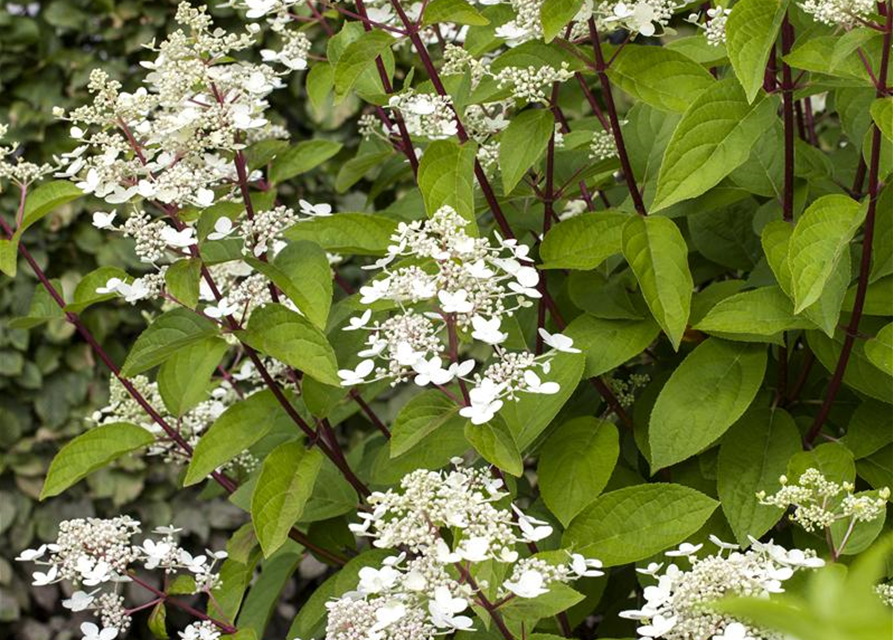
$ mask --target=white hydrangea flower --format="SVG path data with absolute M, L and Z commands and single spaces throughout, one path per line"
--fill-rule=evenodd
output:
M 709 638 L 725 640 L 767 637 L 765 633 L 703 606 L 705 602 L 713 601 L 727 595 L 744 595 L 754 597 L 764 597 L 783 591 L 782 584 L 801 568 L 817 568 L 825 563 L 810 551 L 788 550 L 772 543 L 761 543 L 753 539 L 751 548 L 745 551 L 734 550 L 733 545 L 717 540 L 719 552 L 702 558 L 695 555 L 703 546 L 684 543 L 677 549 L 665 553 L 668 557 L 683 558 L 690 564 L 689 570 L 672 563 L 659 573 L 664 565 L 651 563 L 647 569 L 637 569 L 641 573 L 656 581 L 643 589 L 644 605 L 639 608 L 621 612 L 619 616 L 642 622 L 637 630 L 640 638 L 662 638 L 666 640 L 689 640 L 693 638 Z
M 551 533 L 551 526 L 518 510 L 516 523 L 510 510 L 497 505 L 506 495 L 502 481 L 492 477 L 486 469 L 467 469 L 456 459 L 457 468 L 446 473 L 419 469 L 403 477 L 398 489 L 374 493 L 368 498 L 372 511 L 358 514 L 362 523 L 349 525 L 354 533 L 371 538 L 376 548 L 400 548 L 402 553 L 385 559 L 380 565 L 361 568 L 357 588 L 328 603 L 327 640 L 431 640 L 446 633 L 474 630 L 473 618 L 463 614 L 473 602 L 486 597 L 470 576 L 475 563 L 492 562 L 510 565 L 496 595 L 501 598 L 521 597 L 532 598 L 548 592 L 551 584 L 600 575 L 596 568 L 602 565 L 596 560 L 574 555 L 568 564 L 555 564 L 537 556 L 521 559 L 515 547 Z M 454 537 L 451 545 L 443 535 L 449 529 Z

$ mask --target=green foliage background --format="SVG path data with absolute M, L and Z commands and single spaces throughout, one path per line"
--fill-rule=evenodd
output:
M 761 78 L 740 88 L 731 71 L 715 83 L 705 68 L 726 60 L 703 60 L 693 86 L 675 85 L 667 96 L 648 93 L 661 79 L 636 84 L 653 52 L 637 43 L 620 56 L 610 75 L 624 113 L 626 142 L 649 209 L 667 214 L 635 221 L 616 234 L 626 214 L 605 214 L 611 229 L 598 228 L 593 216 L 560 223 L 541 245 L 540 257 L 563 306 L 578 314 L 567 332 L 580 344 L 599 343 L 587 355 L 586 376 L 649 374 L 652 379 L 631 408 L 635 434 L 595 419 L 603 405 L 587 384 L 564 398 L 540 449 L 540 513 L 547 517 L 547 507 L 567 526 L 584 506 L 591 513 L 609 512 L 616 496 L 579 496 L 579 506 L 563 496 L 552 501 L 549 476 L 573 465 L 556 460 L 574 439 L 599 433 L 591 468 L 620 459 L 612 476 L 590 479 L 606 493 L 644 485 L 648 472 L 672 466 L 673 491 L 700 490 L 701 511 L 712 516 L 697 534 L 699 542 L 712 532 L 730 538 L 778 521 L 777 514 L 745 516 L 735 512 L 734 488 L 718 480 L 718 468 L 736 463 L 724 453 L 758 448 L 752 434 L 763 436 L 782 467 L 801 447 L 773 431 L 799 434 L 807 429 L 822 396 L 837 354 L 813 324 L 797 325 L 760 244 L 760 231 L 778 217 L 779 166 L 762 162 L 778 159 L 781 149 L 778 123 L 746 153 L 738 170 L 706 186 L 712 166 L 700 168 L 701 193 L 687 192 L 685 171 L 664 192 L 657 188 L 656 164 L 670 140 L 682 113 L 701 89 L 712 97 L 757 92 Z M 72 340 L 72 327 L 56 320 L 32 332 L 0 325 L 0 635 L 33 640 L 72 636 L 68 613 L 59 614 L 57 588 L 33 589 L 11 557 L 39 539 L 52 539 L 57 521 L 75 516 L 133 513 L 150 526 L 172 522 L 189 530 L 191 546 L 220 548 L 248 516 L 220 497 L 213 487 L 179 489 L 179 477 L 130 456 L 42 504 L 36 500 L 50 461 L 67 439 L 83 432 L 83 417 L 106 402 L 107 378 L 83 342 Z M 37 161 L 72 148 L 66 126 L 53 123 L 51 109 L 82 104 L 89 71 L 103 65 L 113 78 L 137 79 L 141 45 L 167 30 L 176 2 L 61 1 L 0 5 L 0 121 L 8 122 L 30 160 Z M 354 125 L 362 103 L 352 91 L 340 104 L 305 102 L 304 74 L 292 74 L 290 89 L 274 93 L 272 110 L 290 130 L 292 145 L 310 138 L 334 140 L 345 147 L 334 166 L 279 185 L 279 195 L 288 202 L 310 193 L 344 211 L 376 210 L 398 219 L 422 216 L 428 199 L 443 197 L 423 182 L 421 192 L 411 185 L 404 160 L 375 142 L 360 144 Z M 103 207 L 85 198 L 59 208 L 27 237 L 30 250 L 68 290 L 97 266 L 117 265 L 136 275 L 140 269 L 126 240 L 94 230 L 86 213 Z M 808 192 L 810 202 L 852 183 L 859 144 L 871 121 L 837 106 L 844 127 L 821 127 L 822 153 L 798 141 L 796 213 L 800 219 Z M 807 371 L 790 414 L 771 412 L 779 332 L 807 329 L 820 364 L 804 366 L 805 351 L 798 351 L 788 364 L 791 372 Z M 83 318 L 116 362 L 121 362 L 146 323 L 137 306 L 112 304 L 93 307 Z M 655 268 L 663 273 L 684 262 L 690 277 L 668 288 L 699 290 L 681 313 L 648 286 L 648 266 L 635 258 L 649 240 L 659 244 Z M 537 154 L 514 175 L 502 168 L 506 210 L 517 230 L 540 230 L 541 212 L 523 190 L 510 194 Z M 718 448 L 708 448 L 730 426 L 726 420 L 716 434 L 703 416 L 697 429 L 688 429 L 687 420 L 709 391 L 700 382 L 720 388 L 729 375 L 732 381 L 717 394 L 727 403 L 716 410 L 739 416 L 751 403 L 755 407 L 731 427 Z M 0 275 L 0 318 L 25 316 L 36 281 L 25 267 L 15 280 Z M 874 487 L 890 483 L 889 441 L 874 418 L 867 430 L 883 443 L 860 458 L 859 475 Z M 351 443 L 361 471 L 385 486 L 400 477 L 375 459 L 377 445 L 367 423 Z M 828 423 L 853 429 L 855 407 L 889 416 L 889 407 L 844 388 Z M 618 565 L 642 559 L 665 548 L 640 532 L 630 531 L 630 549 L 597 548 L 593 553 Z M 269 636 L 279 637 L 315 583 L 285 589 Z M 818 85 L 867 108 L 875 93 L 867 86 L 853 88 L 818 69 Z M 583 94 L 570 84 L 563 89 L 562 106 L 573 120 L 594 128 Z M 616 165 L 609 163 L 590 181 L 629 211 L 625 186 L 612 178 Z M 611 596 L 599 605 L 612 614 L 635 584 L 631 570 L 612 575 Z M 566 539 L 584 544 L 601 534 L 599 517 L 566 527 Z M 389 425 L 406 404 L 405 397 L 384 394 L 375 407 Z M 343 543 L 344 520 L 312 532 L 335 548 Z M 732 308 L 734 295 L 744 286 L 757 288 L 766 299 Z M 780 299 L 780 327 L 757 326 Z M 806 40 L 824 32 L 799 15 L 797 27 Z M 766 98 L 755 119 L 774 119 L 777 98 Z M 660 503 L 652 505 L 655 515 L 677 522 L 692 513 L 664 513 Z M 427 147 L 423 162 L 433 162 L 450 144 Z M 0 208 L 14 210 L 14 194 L 0 194 Z M 365 196 L 349 189 L 366 175 Z M 590 604 L 599 601 L 604 584 L 591 588 Z M 881 207 L 884 229 L 891 228 L 890 208 Z M 222 27 L 227 25 L 227 10 L 212 10 Z M 522 116 L 516 118 L 518 140 L 526 139 Z M 351 280 L 358 267 L 349 265 L 341 273 Z M 618 270 L 620 252 L 632 269 Z M 815 544 L 793 532 L 797 544 Z M 647 358 L 630 360 L 650 345 Z M 399 68 L 410 69 L 415 61 L 405 58 Z M 622 529 L 623 521 L 602 525 Z M 137 623 L 131 634 L 146 633 Z M 522 475 L 522 494 L 530 489 Z M 684 58 L 682 67 L 699 66 Z M 756 307 L 762 317 L 747 316 Z

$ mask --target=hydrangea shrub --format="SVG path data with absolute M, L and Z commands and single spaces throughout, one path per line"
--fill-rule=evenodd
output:
M 52 109 L 69 130 L 70 145 L 47 163 L 31 163 L 12 145 L 1 148 L 0 180 L 17 194 L 18 208 L 1 217 L 0 268 L 8 278 L 27 267 L 41 283 L 18 327 L 38 331 L 48 321 L 66 321 L 110 373 L 108 404 L 83 417 L 83 432 L 61 448 L 47 471 L 41 498 L 55 497 L 100 469 L 139 455 L 151 466 L 178 470 L 182 486 L 204 485 L 205 497 L 223 496 L 246 514 L 225 549 L 189 549 L 169 523 L 143 523 L 129 515 L 64 520 L 55 539 L 19 553 L 38 587 L 59 588 L 83 640 L 115 640 L 143 627 L 157 638 L 258 640 L 274 636 L 269 620 L 297 580 L 306 586 L 286 639 L 371 640 L 618 638 L 737 640 L 881 638 L 891 630 L 889 502 L 893 451 L 893 208 L 889 188 L 893 103 L 888 84 L 893 18 L 891 2 L 739 0 L 728 6 L 655 0 L 355 1 L 234 0 L 214 9 L 182 2 L 176 9 L 177 28 L 145 43 L 141 66 L 125 77 L 94 68 L 81 106 Z M 89 225 L 128 250 L 127 264 L 104 264 L 67 289 L 27 248 L 49 213 L 81 198 Z M 146 324 L 122 360 L 105 349 L 90 320 L 99 305 L 136 307 Z M 277 107 L 283 96 L 304 101 L 306 122 Z

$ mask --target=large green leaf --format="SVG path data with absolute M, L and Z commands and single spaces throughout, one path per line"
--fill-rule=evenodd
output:
M 451 428 L 460 428 L 466 420 L 458 415 L 460 406 L 448 398 L 439 391 L 427 390 L 413 398 L 405 404 L 396 417 L 391 430 L 390 449 L 390 455 L 395 458 L 407 452 L 441 427 L 449 424 Z
M 200 280 L 202 276 L 202 261 L 196 258 L 179 260 L 168 267 L 164 274 L 165 284 L 169 294 L 187 307 L 194 308 L 199 301 L 200 293 Z
M 286 542 L 290 529 L 300 518 L 305 505 L 310 497 L 322 464 L 322 455 L 318 449 L 307 450 L 301 442 L 290 441 L 282 444 L 268 454 L 265 459 L 251 499 L 251 516 L 256 535 L 266 557 L 270 556 Z
M 276 157 L 271 166 L 269 173 L 269 178 L 272 183 L 278 183 L 306 172 L 321 164 L 335 155 L 340 151 L 343 145 L 338 142 L 327 140 L 319 139 L 304 141 L 290 147 Z
M 443 22 L 475 26 L 489 25 L 489 20 L 471 5 L 464 0 L 432 0 L 425 8 L 423 19 L 423 25 L 432 25 Z
M 788 330 L 814 328 L 814 324 L 807 319 L 794 315 L 792 302 L 778 286 L 770 286 L 737 294 L 724 299 L 711 309 L 706 316 L 694 328 L 703 331 L 720 335 L 737 334 L 754 334 L 760 336 L 770 336 Z
M 889 142 L 893 142 L 893 98 L 889 97 L 876 100 L 871 104 L 870 112 L 875 124 L 882 132 Z
M 430 216 L 443 206 L 448 205 L 469 222 L 472 228 L 476 228 L 474 201 L 474 165 L 477 149 L 475 144 L 470 142 L 460 146 L 455 141 L 441 140 L 432 143 L 427 147 L 419 165 L 418 184 L 424 200 L 426 212 Z
M 167 409 L 173 416 L 182 416 L 202 401 L 208 398 L 210 379 L 228 348 L 227 342 L 220 337 L 209 337 L 180 349 L 161 365 L 157 378 L 158 390 Z
M 381 255 L 386 253 L 392 235 L 397 227 L 397 222 L 383 216 L 359 213 L 341 213 L 328 217 L 317 217 L 292 226 L 283 234 L 288 238 L 294 240 L 308 240 L 316 243 L 326 250 L 332 252 L 365 255 Z
M 562 545 L 586 556 L 599 559 L 608 567 L 639 561 L 678 544 L 699 530 L 718 506 L 717 502 L 696 490 L 677 484 L 654 483 L 627 487 L 601 495 L 573 520 L 563 536 Z
M 660 110 L 672 112 L 684 112 L 700 93 L 715 83 L 715 79 L 704 67 L 681 53 L 662 47 L 656 47 L 644 44 L 640 45 L 631 44 L 624 47 L 610 67 L 608 73 L 611 80 L 633 97 Z
M 321 330 L 312 324 L 303 316 L 279 304 L 268 304 L 252 313 L 247 330 L 240 332 L 241 337 L 255 349 L 299 370 L 321 382 L 335 386 L 340 386 L 340 379 L 337 374 L 337 362 L 335 354 L 325 335 Z
M 561 522 L 565 526 L 600 494 L 610 478 L 619 455 L 619 436 L 615 424 L 590 416 L 584 416 L 565 422 L 552 433 L 541 449 L 537 471 L 540 491 L 545 503 Z
M 334 83 L 336 98 L 336 103 L 342 101 L 351 90 L 365 71 L 375 65 L 376 58 L 380 56 L 394 44 L 395 40 L 388 32 L 381 30 L 372 30 L 361 35 L 344 49 L 337 61 L 334 71 Z
M 562 31 L 571 20 L 576 16 L 585 0 L 545 0 L 539 10 L 540 20 L 543 30 L 544 39 L 547 43 L 552 41 L 557 35 L 562 34 Z
M 730 61 L 737 77 L 743 88 L 749 102 L 753 102 L 762 85 L 771 49 L 775 46 L 780 27 L 788 4 L 788 0 L 741 0 L 733 5 L 725 25 L 726 43 Z
M 183 482 L 184 486 L 190 486 L 201 481 L 212 472 L 230 461 L 263 438 L 270 431 L 277 428 L 286 431 L 291 427 L 296 431 L 290 419 L 270 390 L 265 390 L 254 394 L 232 405 L 217 418 L 208 430 L 204 433 L 196 446 Z
M 623 227 L 630 216 L 624 213 L 611 211 L 600 211 L 571 218 L 552 227 L 546 235 L 540 247 L 540 256 L 543 262 L 542 269 L 566 269 L 589 270 L 596 268 L 608 257 L 622 252 L 622 237 Z
M 549 109 L 527 109 L 514 117 L 502 135 L 499 148 L 499 167 L 502 174 L 503 189 L 505 193 L 511 192 L 546 149 L 548 143 L 554 132 L 554 117 Z
M 693 282 L 687 259 L 688 250 L 682 234 L 672 220 L 662 217 L 636 217 L 629 218 L 623 230 L 623 253 L 635 274 L 646 301 L 653 315 L 672 343 L 677 350 L 689 318 Z
M 153 443 L 155 438 L 152 433 L 141 427 L 128 423 L 118 422 L 95 427 L 78 436 L 65 445 L 54 458 L 47 472 L 47 476 L 40 494 L 40 500 L 59 494 L 91 473 L 105 466 L 123 455 Z
M 832 272 L 819 299 L 802 311 L 802 315 L 818 326 L 829 336 L 834 335 L 851 276 L 851 268 L 848 246 Z M 771 222 L 764 227 L 762 234 L 762 245 L 769 265 L 781 289 L 792 301 L 792 277 L 788 257 L 793 228 L 788 222 L 777 220 Z
M 586 359 L 585 376 L 590 377 L 601 375 L 608 372 L 640 354 L 654 341 L 661 330 L 652 318 L 637 320 L 615 320 L 598 318 L 588 314 L 581 314 L 570 323 L 563 333 L 574 340 L 575 346 L 584 352 Z
M 497 417 L 487 423 L 480 425 L 475 425 L 467 421 L 464 428 L 465 438 L 486 461 L 509 474 L 517 477 L 521 476 L 524 470 L 523 461 L 513 436 L 502 419 Z
M 842 195 L 828 195 L 820 198 L 810 205 L 798 220 L 791 237 L 788 253 L 788 265 L 791 275 L 791 290 L 795 305 L 795 313 L 799 313 L 818 299 L 865 216 L 866 209 L 849 197 Z
M 717 488 L 723 511 L 740 545 L 748 546 L 748 535 L 758 539 L 775 524 L 783 515 L 782 511 L 773 507 L 760 505 L 755 495 L 759 491 L 764 490 L 771 493 L 777 485 L 779 477 L 786 472 L 788 459 L 801 450 L 801 438 L 793 418 L 784 410 L 777 408 L 754 407 L 743 415 L 739 421 L 732 426 L 722 440 L 717 463 Z
M 710 86 L 696 98 L 685 112 L 668 145 L 663 158 L 652 213 L 678 202 L 698 196 L 706 192 L 748 159 L 752 147 L 767 129 L 775 124 L 777 100 L 771 97 L 764 97 L 750 104 L 742 88 L 735 79 L 727 78 Z
M 157 317 L 139 336 L 130 351 L 121 370 L 122 375 L 128 377 L 136 375 L 162 363 L 182 348 L 217 334 L 218 328 L 216 324 L 199 314 L 184 308 L 176 308 Z
M 878 368 L 887 374 L 893 376 L 893 322 L 882 328 L 875 337 L 867 341 L 864 348 L 867 359 Z
M 253 267 L 268 277 L 297 307 L 304 316 L 320 329 L 325 330 L 333 296 L 332 271 L 325 251 L 315 242 L 298 240 L 290 243 L 277 254 L 272 263 L 246 258 Z
M 693 350 L 675 370 L 659 394 L 651 414 L 649 430 L 652 470 L 656 471 L 686 459 L 710 445 L 726 431 L 749 407 L 762 383 L 767 363 L 766 345 L 723 341 L 716 338 L 709 338 Z
M 27 195 L 22 222 L 17 231 L 18 236 L 25 230 L 59 207 L 84 195 L 82 191 L 72 182 L 68 180 L 57 180 L 40 185 Z
M 869 360 L 865 352 L 866 342 L 856 338 L 843 377 L 844 384 L 864 394 L 893 405 L 893 376 L 882 371 Z M 807 331 L 807 342 L 818 360 L 829 373 L 835 371 L 841 354 L 844 341 L 843 331 L 839 329 L 831 338 L 821 332 Z M 864 317 L 860 325 L 860 331 L 870 332 L 879 330 L 879 324 Z

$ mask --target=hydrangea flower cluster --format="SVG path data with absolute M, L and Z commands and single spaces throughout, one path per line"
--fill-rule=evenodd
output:
M 388 103 L 388 109 L 399 111 L 406 125 L 408 132 L 412 135 L 435 140 L 447 139 L 456 135 L 458 130 L 455 112 L 449 98 L 432 94 L 417 93 L 412 88 L 399 94 L 391 96 Z
M 726 41 L 726 23 L 731 10 L 725 9 L 720 5 L 706 10 L 706 19 L 703 25 L 700 22 L 700 13 L 693 13 L 688 16 L 686 21 L 704 30 L 704 34 L 709 44 L 718 47 L 724 45 Z
M 872 0 L 803 0 L 797 3 L 803 11 L 811 15 L 817 21 L 832 26 L 852 27 L 858 24 L 860 20 L 867 20 L 877 9 L 877 3 Z
M 221 584 L 216 564 L 227 556 L 226 552 L 209 551 L 195 556 L 178 544 L 174 536 L 182 530 L 171 527 L 154 529 L 155 537 L 144 538 L 141 544 L 134 544 L 134 537 L 141 533 L 140 522 L 128 516 L 120 516 L 110 519 L 93 518 L 68 520 L 60 523 L 56 542 L 23 551 L 15 560 L 33 563 L 45 570 L 33 572 L 33 586 L 46 586 L 66 581 L 78 588 L 61 604 L 72 612 L 89 612 L 101 621 L 102 628 L 89 621 L 80 626 L 84 637 L 111 640 L 129 629 L 133 610 L 125 607 L 123 584 L 133 581 L 143 584 L 135 574 L 137 567 L 150 571 L 160 571 L 169 577 L 179 575 L 189 576 L 194 584 L 193 593 L 207 593 Z
M 599 161 L 617 157 L 618 154 L 614 137 L 611 131 L 602 130 L 594 132 L 590 146 L 590 151 L 589 155 L 590 159 Z
M 645 605 L 640 608 L 621 612 L 621 617 L 642 622 L 637 631 L 641 639 L 662 638 L 666 640 L 759 640 L 773 636 L 769 632 L 751 628 L 727 616 L 710 610 L 706 605 L 727 595 L 762 597 L 785 591 L 782 585 L 800 569 L 821 567 L 825 563 L 810 550 L 786 549 L 771 542 L 763 543 L 751 538 L 751 547 L 745 551 L 739 550 L 738 545 L 723 542 L 711 535 L 711 540 L 720 548 L 717 552 L 702 558 L 697 555 L 704 545 L 683 543 L 677 550 L 666 552 L 667 557 L 684 559 L 690 565 L 687 570 L 672 562 L 664 568 L 664 563 L 652 563 L 646 568 L 637 568 L 638 572 L 657 582 L 644 588 Z
M 859 495 L 854 494 L 855 486 L 848 482 L 839 483 L 830 481 L 816 468 L 808 468 L 800 477 L 797 483 L 791 484 L 786 476 L 782 476 L 778 479 L 783 488 L 768 497 L 765 491 L 758 492 L 757 496 L 761 504 L 786 509 L 794 507 L 790 519 L 810 532 L 825 529 L 840 520 L 850 520 L 849 530 L 841 544 L 838 553 L 843 547 L 856 523 L 872 521 L 884 514 L 887 501 L 890 496 L 890 489 L 885 487 L 877 491 L 876 495 L 872 492 Z
M 156 439 L 148 449 L 148 455 L 161 456 L 167 462 L 187 464 L 189 460 L 180 447 L 168 438 L 163 430 L 133 398 L 116 377 L 110 376 L 108 404 L 93 413 L 89 421 L 95 426 L 123 422 L 135 424 L 154 434 Z M 208 393 L 208 398 L 178 417 L 162 414 L 162 418 L 170 425 L 175 425 L 180 434 L 190 445 L 195 446 L 202 435 L 228 407 L 238 401 L 240 397 L 234 388 L 225 384 L 216 387 Z M 137 375 L 128 380 L 152 406 L 160 409 L 165 406 L 157 384 L 142 375 Z M 225 469 L 238 468 L 249 472 L 257 466 L 257 459 L 247 450 L 229 463 Z M 251 363 L 246 361 L 251 372 L 251 382 L 259 382 L 250 367 Z M 232 377 L 245 380 L 247 375 L 240 371 Z
M 612 29 L 622 28 L 634 33 L 648 37 L 662 34 L 666 29 L 675 11 L 686 4 L 670 0 L 637 0 L 633 3 L 608 1 L 600 3 L 595 9 L 594 13 L 599 24 L 606 29 Z
M 390 378 L 394 384 L 412 378 L 417 385 L 443 387 L 457 379 L 475 384 L 460 414 L 478 424 L 489 421 L 502 406 L 505 398 L 516 399 L 519 392 L 553 394 L 559 391 L 558 383 L 541 381 L 540 374 L 548 374 L 552 358 L 559 352 L 578 352 L 570 338 L 541 330 L 542 337 L 551 350 L 538 356 L 528 352 L 510 352 L 501 345 L 509 338 L 502 321 L 540 297 L 538 273 L 527 254 L 530 249 L 514 240 L 475 238 L 465 232 L 466 221 L 452 208 L 444 205 L 429 220 L 401 224 L 391 238 L 388 254 L 369 267 L 381 269 L 382 275 L 360 289 L 361 304 L 369 305 L 385 300 L 400 310 L 384 320 L 373 320 L 372 308 L 349 320 L 346 331 L 362 330 L 369 333 L 356 368 L 338 371 L 344 387 Z M 497 360 L 483 372 L 468 378 L 475 366 L 474 360 L 459 361 L 458 332 L 493 348 Z
M 457 468 L 446 473 L 419 469 L 402 478 L 399 489 L 373 493 L 368 499 L 373 512 L 361 514 L 362 523 L 350 525 L 354 533 L 372 538 L 375 548 L 402 550 L 400 554 L 386 558 L 380 567 L 366 567 L 360 570 L 358 588 L 328 603 L 327 640 L 430 640 L 449 632 L 473 629 L 473 619 L 463 613 L 473 604 L 482 604 L 488 584 L 473 580 L 474 564 L 489 561 L 512 566 L 496 592 L 501 604 L 515 598 L 534 598 L 549 591 L 549 584 L 602 575 L 600 562 L 577 555 L 569 555 L 566 563 L 553 563 L 536 556 L 521 559 L 516 548 L 519 544 L 541 540 L 552 533 L 552 527 L 521 512 L 496 506 L 508 496 L 501 480 L 492 478 L 487 470 L 461 467 L 461 459 L 456 459 Z M 452 531 L 452 544 L 443 533 Z
M 20 155 L 15 162 L 0 161 L 0 175 L 0 180 L 7 180 L 21 187 L 25 187 L 54 171 L 54 167 L 48 164 L 39 165 L 26 161 Z M 15 149 L 15 145 L 7 146 L 0 145 L 0 160 L 12 154 Z M 8 131 L 8 125 L 0 123 L 0 140 L 4 139 Z
M 83 190 L 116 205 L 139 197 L 178 207 L 189 205 L 205 207 L 215 202 L 215 187 L 231 187 L 237 175 L 229 154 L 251 142 L 282 133 L 265 118 L 266 96 L 281 84 L 278 72 L 268 65 L 233 60 L 231 56 L 254 45 L 255 36 L 250 30 L 237 34 L 215 29 L 204 7 L 194 8 L 184 2 L 178 8 L 176 20 L 188 30 L 177 30 L 158 46 L 147 46 L 157 57 L 140 64 L 149 70 L 144 86 L 133 93 L 122 92 L 121 85 L 99 69 L 92 72 L 88 88 L 94 96 L 92 103 L 67 113 L 57 109 L 57 115 L 72 122 L 71 135 L 82 144 L 60 159 L 65 169 L 58 175 L 75 180 Z

